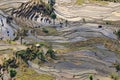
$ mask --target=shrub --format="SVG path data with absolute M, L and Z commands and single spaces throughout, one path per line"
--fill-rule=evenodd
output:
M 84 3 L 84 0 L 77 0 L 76 3 L 76 4 L 81 5 Z
M 89 76 L 89 80 L 93 80 L 93 76 L 91 76 L 93 75 Z
M 116 33 L 116 34 L 120 40 L 120 28 Z
M 11 69 L 10 72 L 10 76 L 11 78 L 15 77 L 17 73 L 16 70 Z
M 115 67 L 117 72 L 120 71 L 120 64 L 116 64 Z
M 119 80 L 119 79 L 118 75 L 114 74 L 111 74 L 111 79 L 115 80 Z
M 48 50 L 46 54 L 47 55 L 49 55 L 52 59 L 56 59 L 56 57 L 55 53 L 53 49 L 48 49 Z
M 49 32 L 46 28 L 42 28 L 42 31 L 45 33 L 49 33 Z

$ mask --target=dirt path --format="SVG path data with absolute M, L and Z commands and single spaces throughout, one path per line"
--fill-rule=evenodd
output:
M 11 49 L 17 51 L 22 50 L 28 48 L 26 46 L 22 45 L 11 45 L 7 44 L 9 45 L 0 45 L 0 50 L 4 50 Z

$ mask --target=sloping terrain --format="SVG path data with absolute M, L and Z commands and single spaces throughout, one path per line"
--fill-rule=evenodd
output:
M 0 36 L 1 34 L 0 39 L 2 40 L 6 39 L 5 40 L 7 39 L 14 40 L 14 39 L 16 36 L 17 31 L 19 28 L 19 27 L 13 19 L 12 17 L 0 10 Z
M 57 0 L 58 2 L 55 7 L 56 12 L 58 16 L 63 18 L 65 19 L 69 19 L 73 21 L 82 20 L 84 18 L 87 20 L 106 20 L 115 21 L 119 20 L 119 16 L 120 12 L 119 14 L 120 9 L 119 8 L 120 4 L 118 3 L 112 3 L 112 2 L 105 5 L 88 4 L 80 5 L 82 6 L 77 6 L 75 5 L 74 1 L 68 0 L 68 2 L 65 0 Z M 74 3 L 74 4 L 69 5 L 70 3 Z M 62 3 L 66 3 L 67 4 L 62 4 Z M 117 14 L 114 14 L 115 13 Z
M 45 7 L 45 4 L 42 4 L 40 1 L 36 0 L 18 0 L 20 1 L 14 0 L 9 1 L 5 0 L 0 0 L 0 24 L 1 34 L 0 38 L 2 38 L 3 34 L 7 36 L 10 32 L 10 36 L 9 39 L 13 39 L 18 36 L 16 35 L 18 34 L 12 35 L 17 32 L 18 29 L 25 30 L 26 28 L 27 32 L 26 33 L 27 35 L 23 37 L 23 43 L 26 44 L 44 43 L 51 46 L 57 53 L 57 55 L 59 59 L 55 61 L 46 63 L 41 66 L 36 63 L 38 62 L 32 62 L 28 61 L 29 65 L 29 67 L 36 71 L 37 73 L 42 74 L 47 74 L 56 78 L 56 80 L 89 80 L 89 76 L 93 76 L 94 80 L 114 80 L 110 78 L 113 74 L 118 75 L 117 78 L 119 78 L 120 76 L 120 71 L 116 72 L 116 69 L 115 64 L 120 64 L 120 43 L 115 33 L 116 30 L 120 29 L 120 27 L 115 27 L 117 26 L 103 24 L 106 20 L 111 21 L 119 21 L 120 4 L 118 3 L 110 3 L 106 5 L 87 4 L 79 5 L 75 5 L 75 1 L 71 0 L 56 0 L 56 3 L 54 7 L 54 12 L 55 12 L 57 16 L 56 23 L 54 26 L 51 17 L 50 19 L 50 14 L 49 10 Z M 16 44 L 16 45 L 0 42 L 0 51 L 3 55 L 3 51 L 5 50 L 5 55 L 9 54 L 10 53 L 6 50 L 9 49 L 14 51 L 14 52 L 22 49 L 26 49 L 26 46 L 22 45 L 17 45 L 18 40 L 17 39 Z M 98 24 L 99 20 L 103 22 L 102 24 Z M 46 48 L 42 51 L 46 52 Z M 47 14 L 43 13 L 47 11 Z M 0 62 L 2 62 L 1 59 Z M 27 72 L 26 75 L 28 75 Z M 32 76 L 34 76 L 33 73 Z M 8 23 L 7 21 L 8 18 Z M 24 76 L 27 79 L 26 77 Z

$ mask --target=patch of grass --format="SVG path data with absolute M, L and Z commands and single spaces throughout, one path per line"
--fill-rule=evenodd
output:
M 46 35 L 58 35 L 58 33 L 56 29 L 52 27 L 49 26 L 45 28 L 50 32 Z
M 84 3 L 84 0 L 77 0 L 76 3 L 76 4 L 81 5 Z
M 107 1 L 95 0 L 89 0 L 91 4 L 92 3 L 93 3 L 101 5 L 107 5 L 109 3 Z
M 10 40 L 6 40 L 5 43 L 10 44 L 16 45 L 17 43 L 14 41 Z
M 45 26 L 42 28 L 38 28 L 34 30 L 36 31 L 38 35 L 43 36 L 51 36 L 54 35 L 52 36 L 57 35 L 60 33 L 58 32 L 56 32 L 58 31 L 54 28 L 50 26 Z
M 118 54 L 119 56 L 120 52 L 120 44 L 117 40 L 113 40 L 108 38 L 103 37 L 105 38 L 98 37 L 94 37 L 96 38 L 90 38 L 86 41 L 80 41 L 72 43 L 60 43 L 57 45 L 61 45 L 65 47 L 64 49 L 59 49 L 55 50 L 58 52 L 56 53 L 62 53 L 60 54 L 69 52 L 73 51 L 72 52 L 74 51 L 83 50 L 90 50 L 96 52 L 97 50 L 98 49 L 94 46 L 97 44 L 100 44 L 105 46 L 105 47 L 111 51 L 112 51 Z M 56 42 L 55 44 L 57 44 Z
M 47 45 L 47 42 L 38 42 L 36 43 L 41 45 L 39 46 L 43 46 Z
M 45 28 L 42 28 L 42 31 L 47 34 L 48 33 L 50 32 Z
M 90 38 L 90 39 L 86 41 L 74 42 L 76 43 L 71 43 L 68 45 L 70 48 L 71 49 L 77 49 L 83 47 L 87 48 L 85 47 L 91 47 L 92 49 L 91 45 L 92 46 L 95 44 L 102 44 L 107 48 L 112 51 L 116 52 L 117 54 L 120 50 L 120 48 L 119 50 L 120 45 L 117 41 L 106 38 Z
M 108 2 L 99 0 L 89 0 L 89 3 L 93 3 L 101 5 L 105 5 L 109 3 Z M 84 1 L 86 0 L 77 0 L 76 3 L 76 4 L 81 5 L 86 2 Z
M 112 73 L 111 75 L 111 79 L 115 80 L 119 80 L 120 79 L 118 75 L 116 73 Z
M 58 49 L 54 51 L 59 54 L 63 54 L 66 53 L 71 52 L 71 49 L 66 48 L 62 49 Z M 72 49 L 72 51 L 73 51 L 73 50 Z
M 47 42 L 38 42 L 33 45 L 38 44 L 40 44 L 42 48 L 43 47 L 44 47 L 48 48 L 51 47 L 52 43 L 45 41 Z
M 20 70 L 17 75 L 16 78 L 16 80 L 55 80 L 54 77 L 44 74 L 39 74 L 35 72 L 35 71 L 30 68 L 24 68 L 24 70 Z

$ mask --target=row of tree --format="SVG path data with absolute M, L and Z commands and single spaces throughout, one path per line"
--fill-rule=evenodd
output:
M 38 59 L 43 62 L 48 62 L 49 61 L 48 57 L 52 59 L 56 60 L 57 58 L 55 54 L 55 51 L 54 50 L 50 48 L 51 49 L 48 49 L 47 53 L 44 53 L 42 49 L 41 51 L 38 47 L 37 49 L 34 47 L 30 48 L 25 49 L 27 50 L 22 50 L 15 53 L 17 54 L 15 54 L 17 59 L 21 59 L 22 60 L 26 63 L 29 61 L 31 61 L 37 59 Z
M 41 48 L 33 46 L 30 48 L 28 48 L 25 50 L 18 51 L 14 53 L 14 57 L 8 59 L 4 59 L 4 63 L 1 65 L 0 66 L 0 70 L 4 69 L 2 70 L 4 71 L 2 72 L 7 71 L 10 76 L 10 80 L 13 80 L 17 73 L 16 69 L 20 67 L 20 65 L 24 63 L 26 65 L 28 65 L 28 61 L 31 61 L 37 59 L 43 63 L 45 62 L 49 62 L 49 60 L 56 60 L 57 58 L 56 54 L 55 56 L 55 51 L 53 49 L 49 48 L 45 54 L 43 51 L 42 49 L 41 51 Z M 5 74 L 0 72 L 0 76 L 2 80 L 4 80 L 3 77 L 4 75 Z

